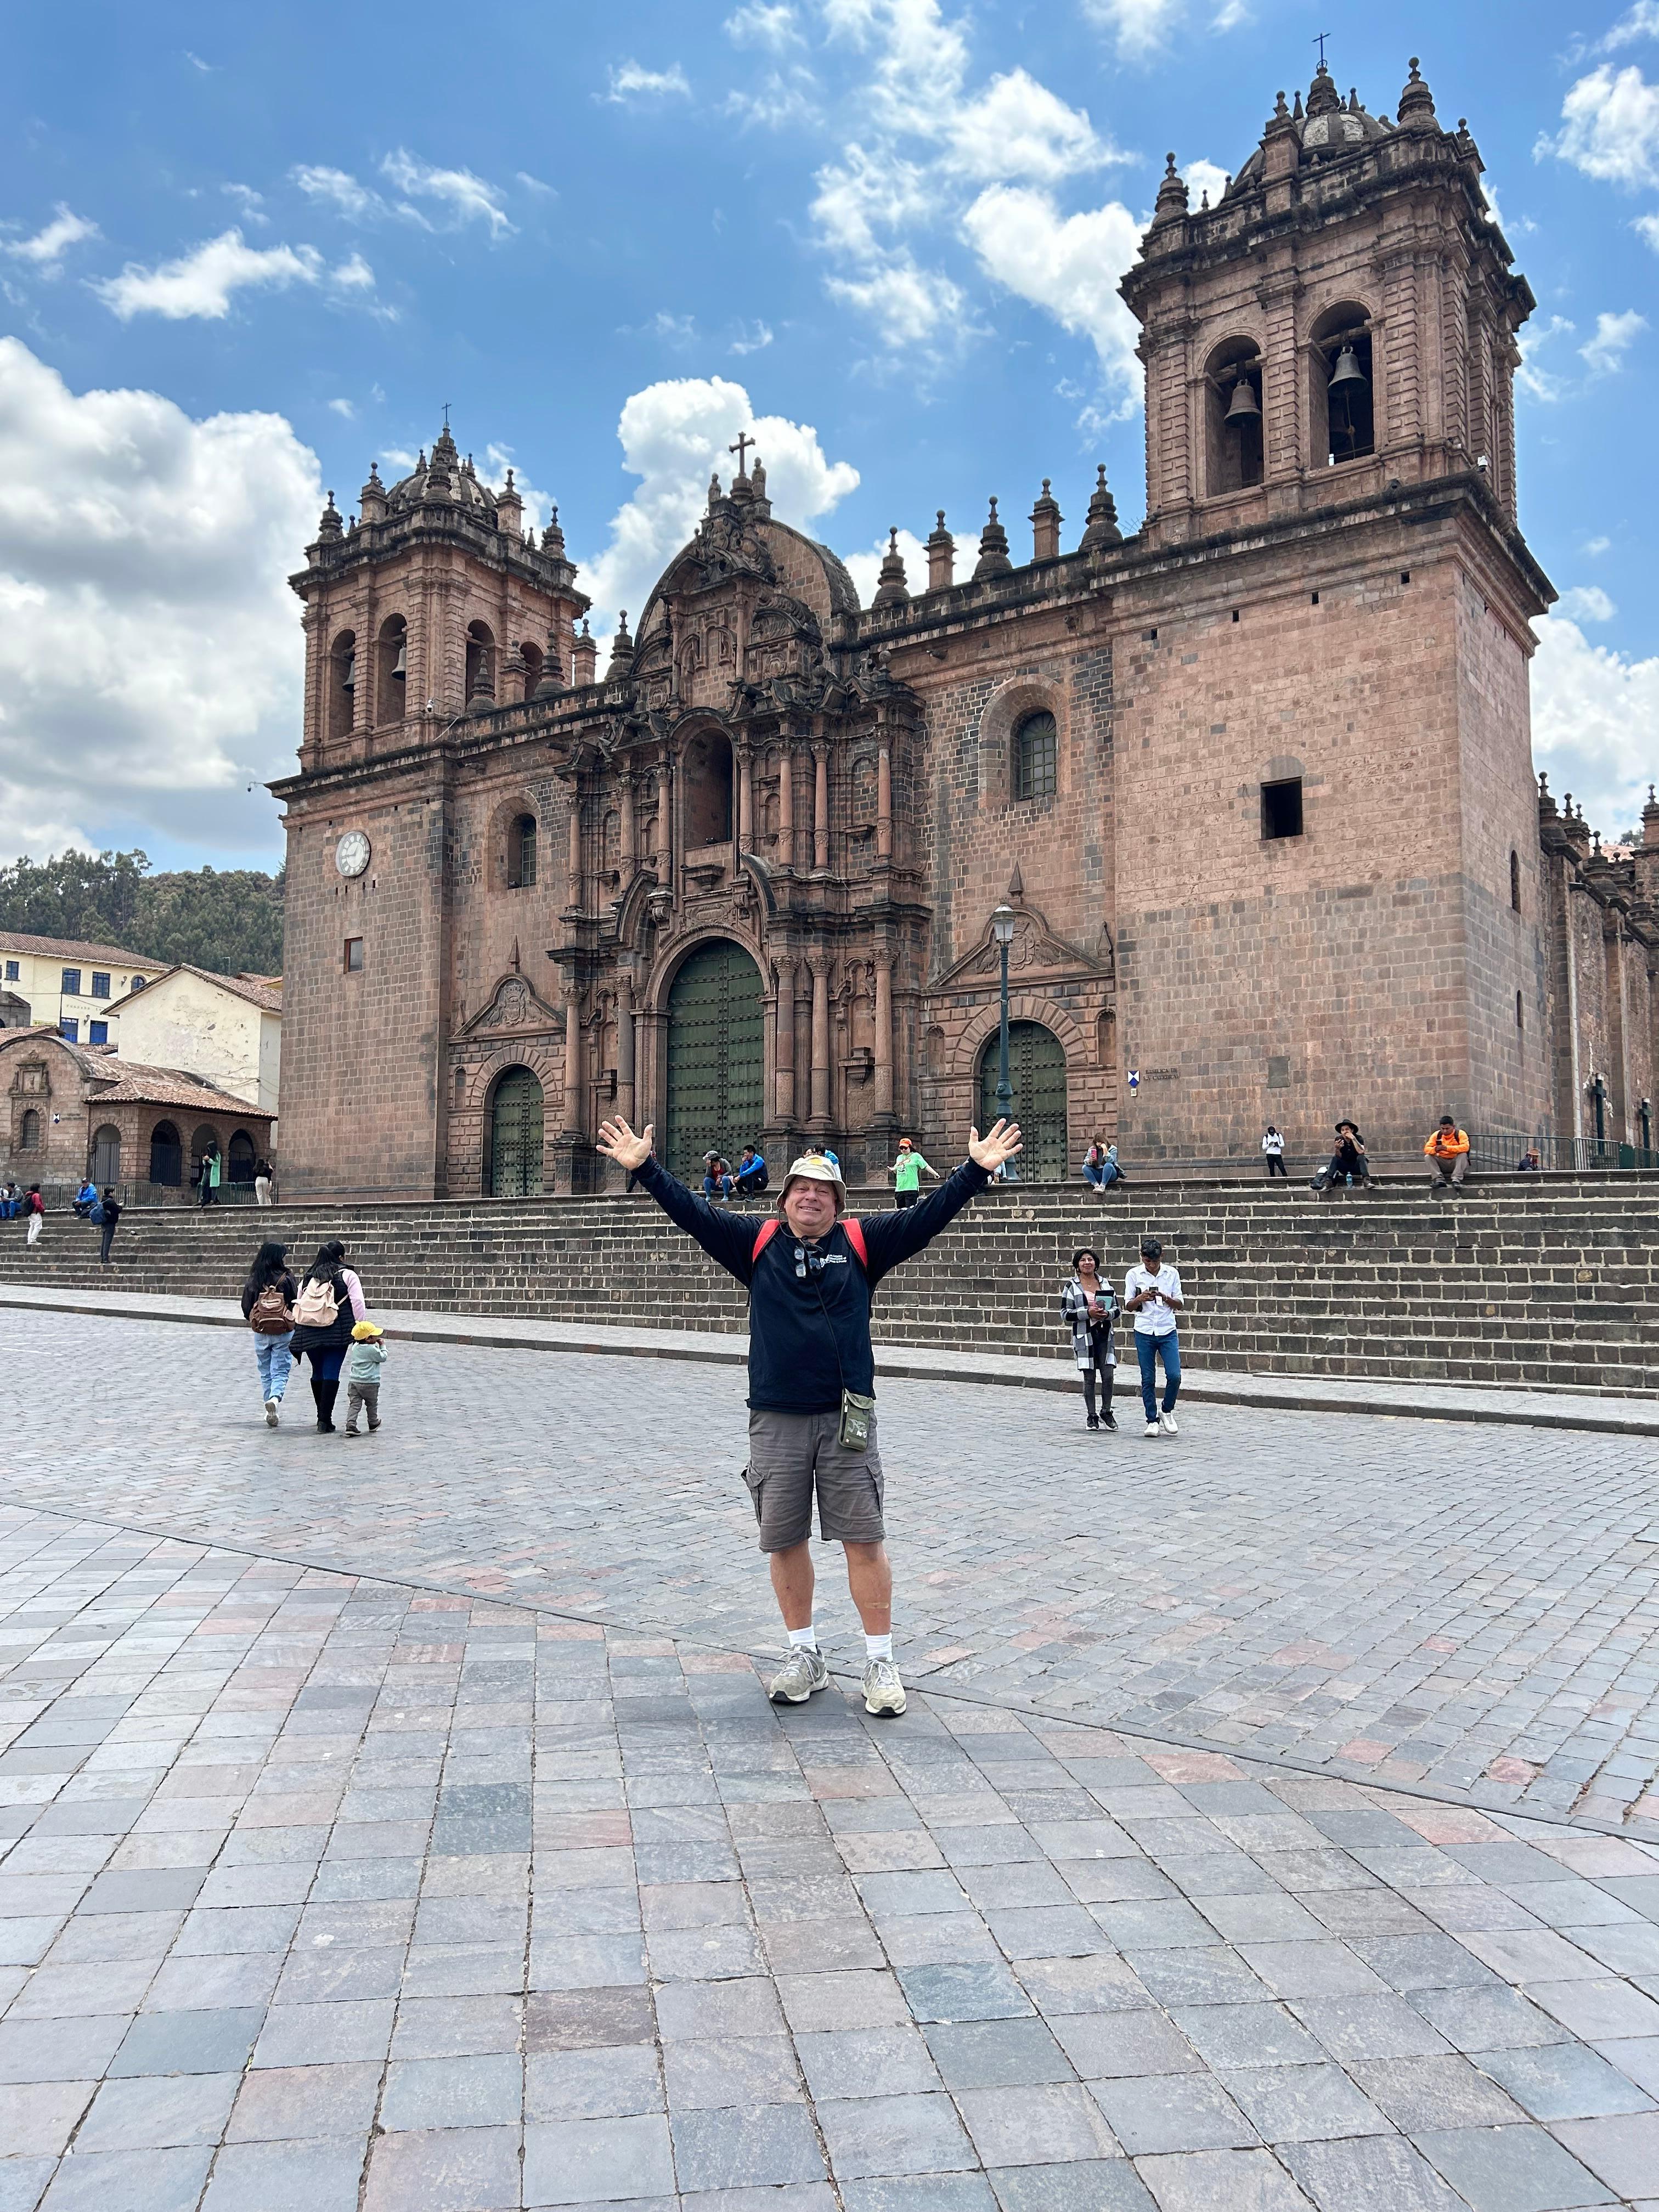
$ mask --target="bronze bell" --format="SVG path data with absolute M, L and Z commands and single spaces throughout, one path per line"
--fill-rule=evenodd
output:
M 1330 380 L 1330 388 L 1334 390 L 1340 386 L 1366 386 L 1368 380 L 1360 367 L 1352 342 L 1344 342 Z
M 356 656 L 354 648 L 346 654 L 341 687 L 347 691 L 354 690 L 356 685 Z
M 1240 377 L 1233 387 L 1229 404 L 1224 420 L 1229 425 L 1260 419 L 1261 410 L 1253 386 L 1245 377 Z
M 392 678 L 399 680 L 406 679 L 407 672 L 406 636 L 399 636 L 395 659 L 391 672 Z

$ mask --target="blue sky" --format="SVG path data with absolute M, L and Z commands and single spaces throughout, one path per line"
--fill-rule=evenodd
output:
M 605 630 L 684 535 L 714 454 L 758 420 L 775 503 L 855 560 L 866 597 L 888 525 L 924 538 L 941 505 L 960 537 L 976 533 L 993 492 L 1013 523 L 1048 475 L 1075 537 L 1097 460 L 1105 460 L 1127 527 L 1142 510 L 1144 461 L 1133 327 L 1115 295 L 1170 147 L 1194 185 L 1243 162 L 1280 88 L 1306 88 L 1322 27 L 1339 86 L 1391 114 L 1414 52 L 1448 125 L 1468 115 L 1516 258 L 1537 293 L 1520 410 L 1522 526 L 1565 600 L 1548 625 L 1534 686 L 1538 757 L 1608 833 L 1625 825 L 1659 758 L 1659 618 L 1654 598 L 1659 245 L 1659 3 L 1566 11 L 1538 0 L 1325 12 L 1295 0 L 723 0 L 720 5 L 403 7 L 85 7 L 13 17 L 0 115 L 0 851 L 138 842 L 167 864 L 274 865 L 281 843 L 263 779 L 288 770 L 297 731 L 298 605 L 284 588 L 328 486 L 349 506 L 374 459 L 389 481 L 450 410 L 459 441 L 495 481 L 511 459 L 542 520 L 551 496 Z

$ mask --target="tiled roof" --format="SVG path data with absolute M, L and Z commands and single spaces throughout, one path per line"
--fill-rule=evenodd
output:
M 105 1048 L 82 1046 L 70 1042 L 54 1030 L 0 1031 L 0 1051 L 12 1050 L 18 1041 L 27 1039 L 37 1048 L 47 1042 L 71 1057 L 81 1071 L 94 1104 L 131 1103 L 161 1105 L 270 1122 L 275 1117 L 190 1071 L 134 1063 L 114 1056 Z
M 246 975 L 230 976 L 198 968 L 191 963 L 174 963 L 149 980 L 143 993 L 131 992 L 112 1004 L 112 1012 L 131 1006 L 137 998 L 159 988 L 173 975 L 185 972 L 218 987 L 264 1011 L 281 1015 L 283 1006 L 280 981 Z
M 153 972 L 165 964 L 149 956 L 105 945 L 74 940 L 64 940 L 0 929 L 0 953 L 27 954 L 83 963 L 103 963 Z

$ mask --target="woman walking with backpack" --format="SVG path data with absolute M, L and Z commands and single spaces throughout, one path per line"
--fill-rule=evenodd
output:
M 295 1362 L 308 1356 L 312 1370 L 311 1389 L 317 1410 L 319 1433 L 336 1433 L 332 1411 L 337 1394 L 342 1365 L 350 1344 L 353 1323 L 366 1317 L 366 1305 L 358 1276 L 344 1265 L 345 1246 L 337 1239 L 322 1244 L 302 1284 L 295 1307 L 295 1327 L 291 1348 Z
M 278 1412 L 292 1364 L 292 1346 L 297 1287 L 286 1263 L 288 1246 L 269 1240 L 259 1246 L 242 1291 L 240 1305 L 253 1334 L 266 1424 L 272 1428 L 278 1426 Z

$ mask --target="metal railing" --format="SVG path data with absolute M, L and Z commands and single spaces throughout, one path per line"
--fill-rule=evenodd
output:
M 1471 1133 L 1470 1173 L 1512 1173 L 1520 1171 L 1522 1160 L 1528 1153 L 1536 1153 L 1540 1172 L 1586 1172 L 1659 1170 L 1659 1151 L 1611 1139 L 1528 1137 L 1511 1133 Z

